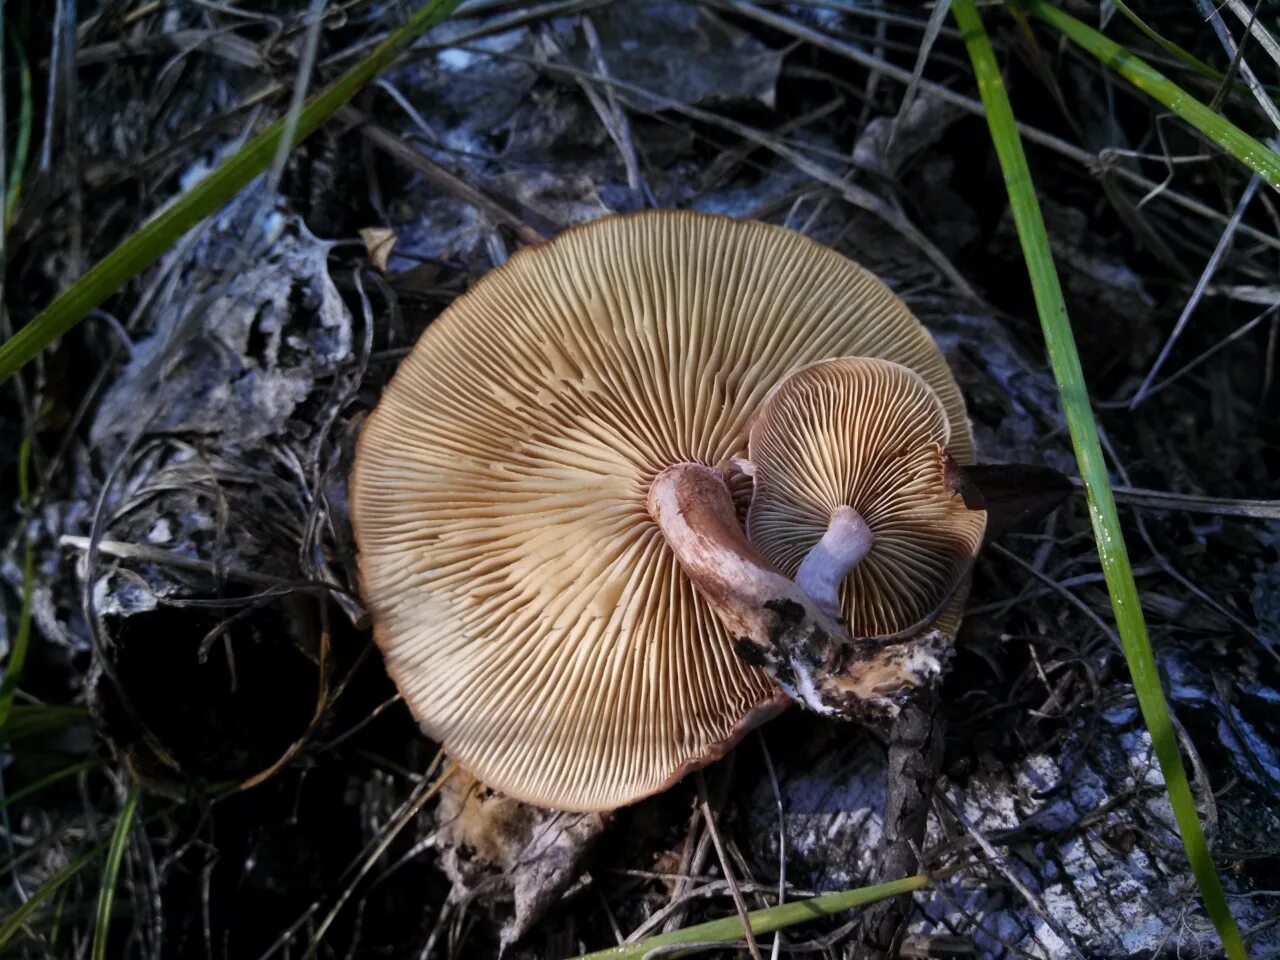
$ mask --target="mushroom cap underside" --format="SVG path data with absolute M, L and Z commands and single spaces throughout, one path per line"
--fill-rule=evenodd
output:
M 524 801 L 570 810 L 606 810 L 640 799 L 721 754 L 752 725 L 780 708 L 779 694 L 767 675 L 736 657 L 731 639 L 687 580 L 644 506 L 649 481 L 674 462 L 721 464 L 746 453 L 748 425 L 767 393 L 787 373 L 826 356 L 870 356 L 892 360 L 917 372 L 945 408 L 952 456 L 969 461 L 973 447 L 960 393 L 932 338 L 888 287 L 851 261 L 796 233 L 768 225 L 688 212 L 656 211 L 597 220 L 522 251 L 481 279 L 428 327 L 395 375 L 363 429 L 350 488 L 363 592 L 389 672 L 424 730 L 481 780 Z
M 820 541 L 838 507 L 852 507 L 871 530 L 871 548 L 843 582 L 841 609 L 852 637 L 889 639 L 911 634 L 936 618 L 963 581 L 981 545 L 986 523 L 986 511 L 969 509 L 956 488 L 949 450 L 952 428 L 942 401 L 919 374 L 897 362 L 867 357 L 840 357 L 817 361 L 785 377 L 765 398 L 750 428 L 749 449 L 755 485 L 747 522 L 748 537 L 786 574 L 793 577 L 808 552 Z

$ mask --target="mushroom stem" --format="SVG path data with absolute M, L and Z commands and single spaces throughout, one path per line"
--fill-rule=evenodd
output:
M 680 463 L 664 469 L 653 481 L 647 496 L 647 507 L 690 580 L 734 638 L 736 652 L 749 662 L 766 669 L 790 697 L 821 713 L 834 713 L 840 708 L 826 702 L 818 680 L 842 662 L 852 646 L 840 622 L 827 616 L 796 583 L 784 575 L 748 540 L 738 520 L 730 492 L 721 473 L 700 463 Z
M 738 518 L 729 489 L 721 472 L 698 463 L 680 463 L 664 469 L 651 484 L 646 505 L 688 577 L 737 640 L 767 641 L 777 615 L 765 605 L 774 601 L 790 601 L 801 606 L 816 625 L 839 636 L 842 632 L 836 624 L 828 621 L 798 586 L 778 570 L 747 538 Z
M 841 585 L 849 574 L 867 554 L 873 545 L 873 534 L 867 523 L 856 510 L 849 506 L 842 505 L 836 509 L 822 538 L 810 551 L 802 562 L 796 574 L 796 583 L 829 618 L 841 620 L 839 593 Z
M 888 644 L 849 638 L 845 622 L 825 612 L 809 593 L 779 571 L 745 536 L 722 473 L 700 463 L 679 463 L 661 471 L 650 486 L 645 504 L 691 582 L 730 632 L 739 656 L 770 673 L 787 695 L 813 711 L 849 717 L 896 711 L 899 698 L 916 686 L 929 682 L 939 674 L 948 639 L 937 631 L 929 631 L 904 643 Z M 819 585 L 829 580 L 835 585 L 827 592 L 833 597 L 845 573 L 864 557 L 872 541 L 861 518 L 851 508 L 848 515 L 838 512 L 818 548 L 827 552 L 811 564 L 813 589 L 822 595 Z

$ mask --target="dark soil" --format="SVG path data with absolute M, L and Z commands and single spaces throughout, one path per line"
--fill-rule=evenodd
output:
M 1 784 L 7 797 L 63 772 L 66 776 L 3 809 L 7 913 L 55 885 L 7 945 L 22 956 L 82 956 L 94 935 L 102 858 L 61 881 L 57 871 L 110 838 L 131 785 L 143 792 L 120 872 L 106 957 L 189 957 L 337 957 L 494 957 L 511 910 L 500 879 L 472 888 L 451 884 L 445 858 L 467 858 L 430 800 L 409 816 L 437 748 L 420 734 L 385 674 L 356 597 L 344 485 L 361 420 L 413 340 L 470 282 L 527 242 L 612 211 L 682 206 L 788 224 L 866 264 L 906 299 L 943 345 L 964 388 L 983 459 L 1047 465 L 1073 475 L 1075 466 L 984 118 L 937 97 L 937 86 L 977 98 L 964 47 L 947 20 L 887 150 L 905 88 L 888 70 L 912 71 L 930 9 L 912 5 L 600 3 L 569 0 L 536 7 L 500 1 L 445 25 L 290 156 L 277 181 L 262 178 L 0 389 L 0 639 L 11 651 L 18 632 L 24 538 L 34 543 L 32 644 L 20 684 Z M 1125 532 L 1152 637 L 1216 861 L 1254 956 L 1280 955 L 1280 556 L 1276 521 L 1223 514 L 1249 501 L 1280 499 L 1276 358 L 1280 223 L 1274 190 L 1258 189 L 1148 396 L 1132 406 L 1243 193 L 1249 172 L 1047 29 L 983 7 L 1020 120 L 1038 134 L 1027 146 L 1115 483 L 1206 498 L 1175 510 L 1124 499 Z M 1083 496 L 1075 496 L 1029 530 L 1007 536 L 980 559 L 958 648 L 939 698 L 948 736 L 923 861 L 948 879 L 914 899 L 904 956 L 1210 957 L 1217 942 L 1194 890 L 1116 636 Z M 306 3 L 58 2 L 6 6 L 5 153 L 12 168 L 22 106 L 16 47 L 31 65 L 31 149 L 7 240 L 4 335 L 22 326 L 162 205 L 285 108 L 307 37 Z M 886 792 L 884 747 L 870 733 L 792 710 L 705 773 L 710 802 L 750 909 L 773 904 L 784 849 L 789 898 L 874 882 Z M 734 912 L 691 780 L 617 815 L 510 956 L 556 958 Z M 410 4 L 330 0 L 310 82 L 330 81 L 407 13 Z M 1221 70 L 1230 60 L 1190 4 L 1133 3 L 1138 15 Z M 784 955 L 859 956 L 843 917 L 787 932 Z M 843 177 L 912 223 L 980 297 L 973 301 L 891 220 L 837 191 Z M 1173 64 L 1117 14 L 1106 30 L 1209 101 L 1215 85 Z M 1229 93 L 1221 111 L 1254 135 L 1275 134 L 1249 94 Z M 358 231 L 387 226 L 397 237 L 386 275 L 371 266 Z M 15 485 L 21 443 L 31 442 L 31 499 L 24 508 Z M 1245 55 L 1265 84 L 1277 81 L 1277 65 L 1254 45 Z M 797 169 L 794 154 L 825 168 L 823 179 Z M 1092 4 L 1062 5 L 1095 24 Z M 620 86 L 599 82 L 600 58 Z

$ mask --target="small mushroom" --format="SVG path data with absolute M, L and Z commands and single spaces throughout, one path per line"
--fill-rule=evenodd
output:
M 749 432 L 750 469 L 755 486 L 747 521 L 748 538 L 829 616 L 838 619 L 852 638 L 842 661 L 824 667 L 791 650 L 792 681 L 783 688 L 815 710 L 845 713 L 919 685 L 941 669 L 920 647 L 891 649 L 888 642 L 916 637 L 936 621 L 962 585 L 982 543 L 987 513 L 966 506 L 958 467 L 948 451 L 952 433 L 945 406 L 921 376 L 901 364 L 874 358 L 846 357 L 818 361 L 785 377 L 765 398 Z M 879 669 L 891 665 L 901 668 L 896 679 Z M 948 645 L 950 638 L 933 636 L 928 643 Z M 859 662 L 851 667 L 847 660 L 851 652 Z
M 721 755 L 747 731 L 787 703 L 770 674 L 787 683 L 787 662 L 778 649 L 828 649 L 827 667 L 853 660 L 847 632 L 828 602 L 816 603 L 743 529 L 745 481 L 732 466 L 747 454 L 748 426 L 772 388 L 789 373 L 824 357 L 880 357 L 915 372 L 933 398 L 932 423 L 943 413 L 950 456 L 967 463 L 973 448 L 960 392 L 932 338 L 891 291 L 857 264 L 798 234 L 770 225 L 686 212 L 651 212 L 597 220 L 519 253 L 476 283 L 431 324 L 398 370 L 361 434 L 351 486 L 351 514 L 359 551 L 362 590 L 389 673 L 424 730 L 478 779 L 520 800 L 565 810 L 607 810 L 641 799 Z M 901 605 L 903 624 L 943 595 L 941 587 Z M 855 621 L 881 624 L 890 616 L 887 600 Z M 874 539 L 866 570 L 886 570 Z M 821 563 L 811 582 L 831 574 Z

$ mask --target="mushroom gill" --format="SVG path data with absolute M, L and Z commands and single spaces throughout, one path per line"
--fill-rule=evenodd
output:
M 887 287 L 854 263 L 804 237 L 777 227 L 693 213 L 656 211 L 599 220 L 522 251 L 480 280 L 431 324 L 405 359 L 363 429 L 351 485 L 352 519 L 359 550 L 362 589 L 388 669 L 422 728 L 473 775 L 520 800 L 572 810 L 608 810 L 657 792 L 688 771 L 714 759 L 785 702 L 768 674 L 737 656 L 738 642 L 708 598 L 694 586 L 649 507 L 656 477 L 696 479 L 697 470 L 724 466 L 745 454 L 748 424 L 767 394 L 787 373 L 826 356 L 880 357 L 916 370 L 944 409 L 952 456 L 967 463 L 973 449 L 960 393 L 931 337 Z
M 934 620 L 965 577 L 981 545 L 986 521 L 985 511 L 968 509 L 955 484 L 950 450 L 951 427 L 942 401 L 918 374 L 896 362 L 862 357 L 843 357 L 819 361 L 789 375 L 765 399 L 750 430 L 749 447 L 755 485 L 747 522 L 749 539 L 788 575 L 810 590 L 805 567 L 813 565 L 814 551 L 837 520 L 848 527 L 851 515 L 862 521 L 859 560 L 844 573 L 838 610 L 854 639 L 889 639 L 913 633 Z

